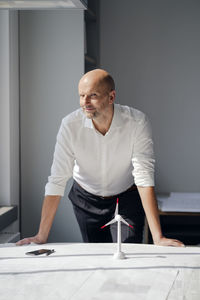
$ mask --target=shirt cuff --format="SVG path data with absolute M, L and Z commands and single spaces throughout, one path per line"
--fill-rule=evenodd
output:
M 47 183 L 45 187 L 45 196 L 50 195 L 55 195 L 64 196 L 65 188 L 62 187 L 64 186 L 60 186 L 52 183 Z
M 149 172 L 145 174 L 146 173 L 140 174 L 142 173 L 138 174 L 134 174 L 134 173 L 133 171 L 134 181 L 136 185 L 137 186 L 141 186 L 146 187 L 151 186 L 155 186 L 154 171 L 153 173 L 149 173 Z

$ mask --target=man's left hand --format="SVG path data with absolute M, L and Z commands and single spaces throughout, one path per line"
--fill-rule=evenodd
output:
M 154 241 L 154 244 L 160 246 L 168 246 L 181 247 L 185 247 L 185 245 L 180 241 L 175 239 L 171 239 L 163 237 L 159 238 L 158 240 Z

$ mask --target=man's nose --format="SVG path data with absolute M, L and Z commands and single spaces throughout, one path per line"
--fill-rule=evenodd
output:
M 86 95 L 85 94 L 84 100 L 84 104 L 89 104 L 90 102 L 90 96 Z

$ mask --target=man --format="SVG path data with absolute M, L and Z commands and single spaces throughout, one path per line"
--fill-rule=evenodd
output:
M 154 189 L 154 162 L 151 132 L 148 120 L 143 113 L 132 108 L 114 103 L 116 93 L 113 79 L 105 70 L 97 69 L 84 74 L 79 83 L 80 108 L 63 119 L 58 135 L 51 172 L 46 188 L 39 230 L 36 236 L 24 239 L 18 242 L 17 245 L 28 244 L 32 242 L 40 244 L 46 242 L 61 198 L 64 194 L 64 190 L 68 179 L 73 176 L 74 183 L 69 194 L 84 242 L 113 242 L 115 234 L 115 225 L 102 230 L 99 228 L 113 217 L 117 198 L 119 198 L 119 212 L 134 228 L 133 230 L 122 228 L 122 242 L 142 242 L 142 235 L 145 211 L 153 239 L 154 244 L 168 246 L 184 246 L 180 241 L 166 238 L 162 235 Z

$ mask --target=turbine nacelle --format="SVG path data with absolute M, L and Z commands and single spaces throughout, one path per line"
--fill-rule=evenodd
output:
M 118 221 L 122 221 L 122 217 L 118 214 L 115 216 L 115 220 Z

